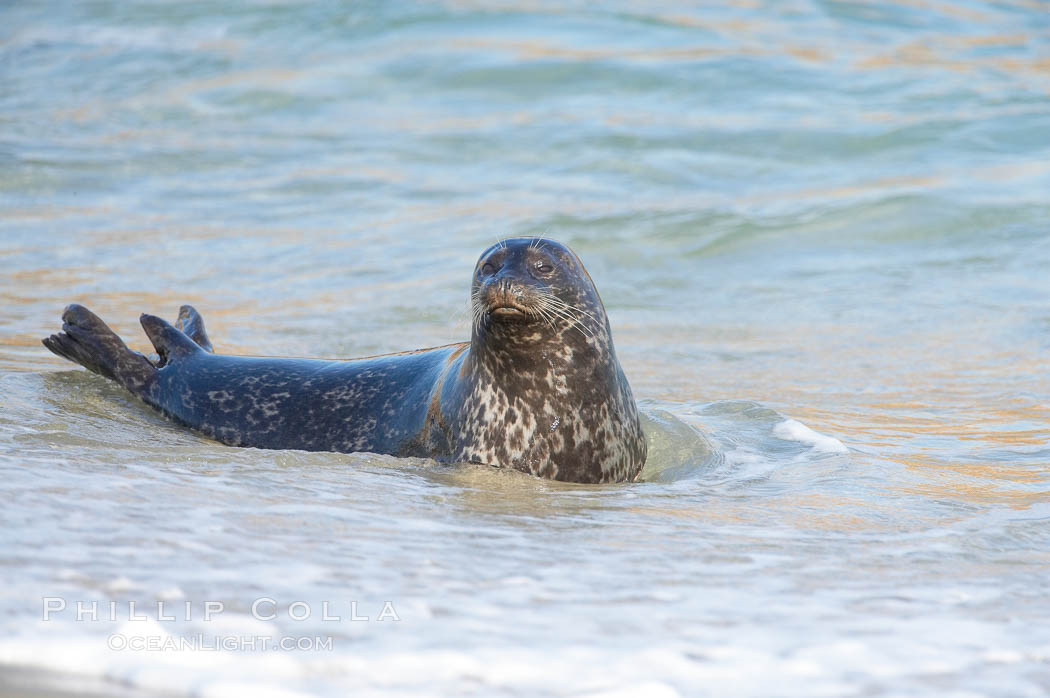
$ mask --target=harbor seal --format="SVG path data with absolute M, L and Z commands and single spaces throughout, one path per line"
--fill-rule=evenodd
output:
M 472 328 L 470 342 L 360 359 L 326 360 L 233 356 L 214 353 L 200 314 L 184 305 L 174 326 L 150 314 L 139 319 L 158 354 L 151 358 L 132 351 L 102 320 L 81 305 L 68 305 L 63 315 L 63 331 L 42 340 L 47 349 L 116 382 L 171 419 L 223 444 L 274 449 L 379 453 L 508 467 L 549 479 L 585 483 L 633 481 L 645 463 L 647 448 L 631 389 L 615 355 L 609 322 L 595 286 L 576 254 L 558 242 L 536 238 L 515 238 L 495 244 L 482 254 L 474 270 L 471 291 Z

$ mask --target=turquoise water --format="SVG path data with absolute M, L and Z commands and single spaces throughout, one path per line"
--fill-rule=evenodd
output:
M 0 695 L 40 692 L 225 696 L 368 695 L 1046 695 L 1050 684 L 1050 9 L 1044 2 L 737 2 L 722 5 L 537 3 L 25 3 L 0 6 L 0 650 Z M 109 384 L 50 355 L 40 345 L 70 301 L 87 304 L 141 350 L 140 311 L 173 317 L 182 302 L 201 310 L 219 352 L 344 358 L 442 344 L 467 337 L 469 276 L 477 254 L 501 236 L 553 236 L 577 250 L 605 300 L 621 362 L 643 407 L 652 455 L 641 484 L 601 487 L 561 485 L 494 469 L 382 457 L 227 449 L 169 425 Z M 218 638 L 331 638 L 331 646 L 289 650 L 207 649 Z M 203 647 L 113 648 L 120 642 L 203 638 Z M 95 602 L 100 619 L 76 618 L 76 605 Z M 45 598 L 68 606 L 43 621 Z M 205 603 L 224 605 L 205 622 Z

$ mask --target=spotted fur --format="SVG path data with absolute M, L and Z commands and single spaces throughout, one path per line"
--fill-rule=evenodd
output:
M 483 253 L 475 269 L 471 295 L 473 321 L 471 342 L 399 354 L 343 361 L 238 357 L 213 354 L 199 314 L 187 306 L 181 309 L 177 328 L 154 316 L 143 315 L 141 323 L 159 353 L 153 361 L 131 351 L 99 318 L 81 306 L 69 306 L 63 316 L 63 331 L 43 341 L 49 349 L 119 383 L 172 419 L 227 445 L 349 452 L 364 451 L 511 467 L 541 477 L 565 481 L 595 483 L 634 480 L 646 460 L 646 445 L 630 388 L 617 360 L 604 307 L 590 278 L 574 252 L 557 242 L 533 238 L 504 240 Z

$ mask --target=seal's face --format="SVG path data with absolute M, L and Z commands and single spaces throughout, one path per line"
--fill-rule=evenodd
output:
M 600 300 L 588 275 L 573 252 L 558 242 L 533 238 L 517 238 L 498 243 L 482 254 L 475 268 L 471 297 L 475 330 L 489 330 L 539 338 L 574 328 L 585 334 L 591 334 L 601 329 L 593 326 L 597 317 L 605 317 Z

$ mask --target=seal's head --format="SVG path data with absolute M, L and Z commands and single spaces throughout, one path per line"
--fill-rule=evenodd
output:
M 604 308 L 592 281 L 577 256 L 566 246 L 555 241 L 537 238 L 512 238 L 492 246 L 481 255 L 475 268 L 471 296 L 475 339 L 480 334 L 495 335 L 513 345 L 527 345 L 548 341 L 556 337 L 565 340 L 576 334 L 574 344 L 582 340 L 592 343 L 609 335 Z

